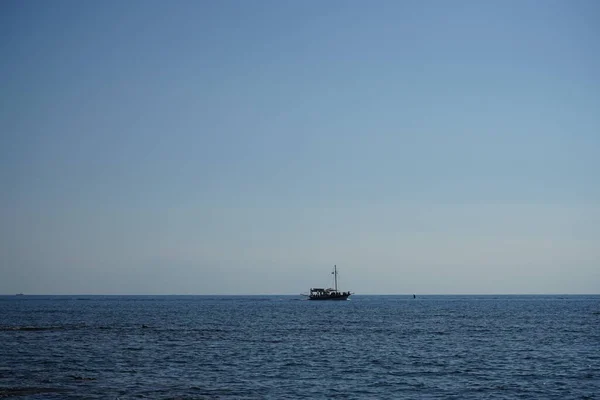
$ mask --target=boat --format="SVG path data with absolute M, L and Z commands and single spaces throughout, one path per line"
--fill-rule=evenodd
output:
M 350 291 L 344 292 L 339 292 L 337 285 L 337 268 L 334 264 L 334 269 L 332 273 L 334 276 L 334 288 L 311 288 L 308 297 L 309 300 L 347 300 L 352 293 Z

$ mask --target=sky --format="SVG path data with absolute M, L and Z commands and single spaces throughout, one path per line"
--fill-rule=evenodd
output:
M 217 1 L 59 1 L 6 0 L 0 3 L 0 294 L 297 294 L 330 284 L 333 264 L 338 265 L 340 288 L 360 294 L 505 294 L 600 293 L 600 3 L 594 0 L 410 1 L 223 0 Z

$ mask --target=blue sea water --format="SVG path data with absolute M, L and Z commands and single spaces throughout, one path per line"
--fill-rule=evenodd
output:
M 313 302 L 287 296 L 0 296 L 0 398 L 39 399 L 308 399 L 470 399 L 490 398 L 587 399 L 600 398 L 600 296 L 417 296 L 354 296 L 348 302 Z

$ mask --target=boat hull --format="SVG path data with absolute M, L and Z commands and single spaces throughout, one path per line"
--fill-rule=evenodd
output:
M 341 295 L 339 296 L 311 296 L 310 295 L 309 300 L 322 301 L 343 301 L 348 299 L 349 295 Z

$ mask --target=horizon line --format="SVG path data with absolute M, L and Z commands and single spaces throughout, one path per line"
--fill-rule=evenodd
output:
M 9 294 L 0 294 L 0 296 L 5 297 L 36 296 L 126 296 L 164 296 L 228 296 L 232 297 L 267 296 L 302 296 L 302 294 L 279 293 L 239 294 L 222 294 L 218 293 L 202 294 L 179 294 L 175 293 L 169 294 L 113 294 L 70 293 L 55 294 L 35 293 L 13 293 Z M 441 296 L 557 296 L 561 295 L 580 296 L 589 296 L 600 295 L 600 293 L 562 293 L 555 292 L 551 293 L 420 293 L 363 293 L 357 294 L 353 292 L 352 296 Z

